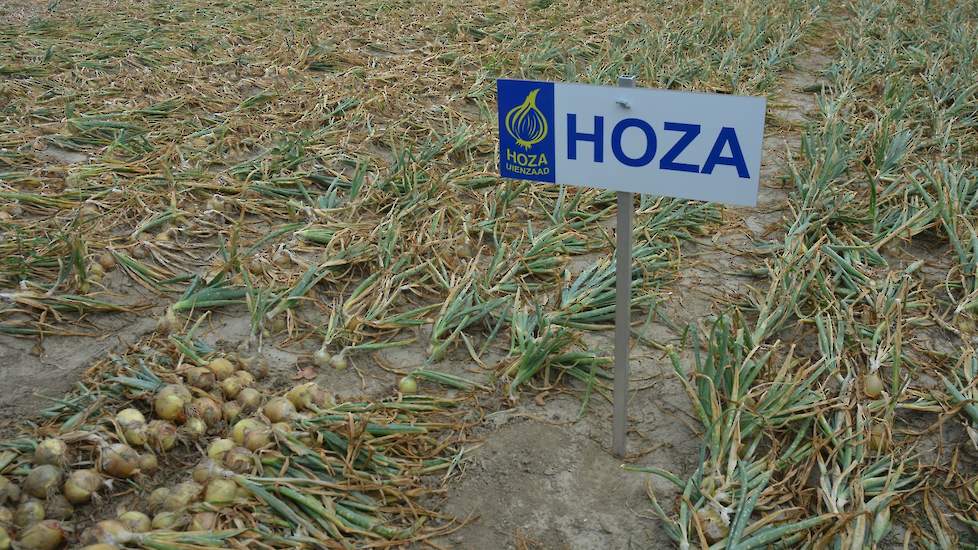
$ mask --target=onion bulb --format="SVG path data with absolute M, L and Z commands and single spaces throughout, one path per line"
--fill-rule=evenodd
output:
M 200 495 L 203 489 L 201 485 L 193 481 L 186 481 L 175 486 L 163 503 L 162 507 L 164 511 L 175 512 L 183 512 L 189 504 L 195 502 Z
M 27 498 L 18 505 L 14 512 L 14 524 L 20 529 L 25 529 L 43 520 L 45 516 L 45 510 L 42 502 L 32 498 Z
M 155 449 L 162 451 L 167 451 L 171 449 L 176 445 L 177 439 L 177 428 L 172 424 L 164 420 L 152 420 L 147 427 L 147 431 L 148 443 Z M 137 455 L 136 462 L 139 460 Z
M 209 427 L 215 426 L 220 422 L 223 417 L 222 411 L 220 405 L 213 399 L 207 396 L 203 396 L 194 400 L 191 405 L 193 416 L 199 417 Z
M 182 513 L 167 511 L 156 514 L 153 518 L 152 523 L 152 528 L 155 530 L 175 530 L 184 521 L 184 517 Z
M 0 476 L 0 504 L 16 502 L 20 497 L 20 488 L 15 484 L 5 477 Z
M 97 261 L 104 271 L 108 272 L 115 268 L 116 264 L 115 258 L 110 252 L 105 252 L 97 256 Z
M 157 416 L 164 420 L 181 423 L 185 420 L 186 416 L 185 409 L 186 404 L 190 401 L 190 395 L 185 396 L 180 392 L 174 389 L 169 391 L 166 391 L 176 385 L 168 385 L 161 390 L 156 396 L 154 400 L 154 410 Z M 182 385 L 180 387 L 185 389 Z
M 111 476 L 118 478 L 128 478 L 135 475 L 138 471 L 139 454 L 126 444 L 113 444 L 103 449 L 101 455 L 101 470 Z
M 128 444 L 137 446 L 141 446 L 145 444 L 147 440 L 145 418 L 141 412 L 132 408 L 128 408 L 119 412 L 116 416 L 116 421 L 122 430 L 122 434 Z
M 186 434 L 190 439 L 195 440 L 203 436 L 207 430 L 207 424 L 201 419 L 197 417 L 188 418 L 181 428 L 182 432 Z
M 82 547 L 82 550 L 119 550 L 119 547 L 111 544 L 105 543 L 97 543 Z
M 45 516 L 47 519 L 66 520 L 71 518 L 74 513 L 74 509 L 71 503 L 62 495 L 58 494 L 54 494 L 47 499 L 44 504 L 45 510 Z
M 0 526 L 0 550 L 8 550 L 11 545 L 11 541 L 10 537 L 8 533 L 4 527 Z
M 326 349 L 320 347 L 313 355 L 313 361 L 314 365 L 320 368 L 324 368 L 328 366 L 332 357 Z
M 61 527 L 60 521 L 48 520 L 39 522 L 20 534 L 18 541 L 18 548 L 25 550 L 55 550 L 61 547 L 65 542 L 65 534 Z
M 200 512 L 195 514 L 191 517 L 191 521 L 189 529 L 192 531 L 210 531 L 215 529 L 217 525 L 217 515 L 213 512 Z
M 210 504 L 217 505 L 230 503 L 234 500 L 237 488 L 237 484 L 232 480 L 217 478 L 219 479 L 213 479 L 207 484 L 205 495 L 205 501 Z
M 411 376 L 406 376 L 401 378 L 398 384 L 399 391 L 403 394 L 408 395 L 417 394 L 418 385 L 416 379 Z
M 255 388 L 246 387 L 241 390 L 236 397 L 236 401 L 241 405 L 241 409 L 243 412 L 250 413 L 255 411 L 261 403 L 261 394 Z
M 872 399 L 878 398 L 881 394 L 883 390 L 883 382 L 879 376 L 874 372 L 863 377 L 863 389 L 866 396 Z
M 333 368 L 337 370 L 345 370 L 348 366 L 348 362 L 342 352 L 332 357 L 329 362 L 329 365 Z
M 86 538 L 102 543 L 115 545 L 124 544 L 132 540 L 133 536 L 132 530 L 124 523 L 119 520 L 110 519 L 97 522 L 86 534 Z
M 0 506 L 0 526 L 7 526 L 12 525 L 14 516 L 12 511 L 9 508 Z
M 240 415 L 242 407 L 237 401 L 226 401 L 221 405 L 222 413 L 222 417 L 224 421 L 230 424 L 236 421 Z
M 884 450 L 887 446 L 887 435 L 885 427 L 882 423 L 874 423 L 870 429 L 870 437 L 869 439 L 870 447 L 879 451 Z
M 295 387 L 285 394 L 286 396 L 298 410 L 309 410 L 315 412 L 323 408 L 329 408 L 332 404 L 332 397 L 315 382 L 309 382 Z
M 227 399 L 234 399 L 243 387 L 243 385 L 238 377 L 234 376 L 230 376 L 221 381 L 221 389 Z
M 272 434 L 270 428 L 264 427 L 248 430 L 245 432 L 243 444 L 244 447 L 252 451 L 256 451 L 266 446 L 270 443 Z
M 151 493 L 147 499 L 147 506 L 150 511 L 156 511 L 161 509 L 164 503 L 169 497 L 171 493 L 170 489 L 166 487 L 160 487 L 151 492 Z
M 222 357 L 220 358 L 216 358 L 208 363 L 207 367 L 215 376 L 216 380 L 221 381 L 232 375 L 235 371 L 235 366 L 227 359 Z
M 62 480 L 62 475 L 61 470 L 57 467 L 49 464 L 45 464 L 33 468 L 24 480 L 23 489 L 27 494 L 40 499 L 43 499 L 54 493 L 60 485 Z
M 255 379 L 253 375 L 247 371 L 243 370 L 239 370 L 235 372 L 234 377 L 238 378 L 241 384 L 242 388 L 252 386 L 254 383 Z
M 221 461 L 226 453 L 230 450 L 235 447 L 235 443 L 228 439 L 219 438 L 221 439 L 216 439 L 210 443 L 206 451 L 208 457 L 213 460 L 217 461 Z
M 139 471 L 145 474 L 149 474 L 156 471 L 158 468 L 158 460 L 155 454 L 151 452 L 147 452 L 139 455 L 138 464 Z
M 214 373 L 209 369 L 202 367 L 191 367 L 184 372 L 184 376 L 187 383 L 190 386 L 205 390 L 212 388 L 216 380 Z
M 256 419 L 252 418 L 246 418 L 239 421 L 232 427 L 231 438 L 236 444 L 240 445 L 243 443 L 245 434 L 246 431 L 264 427 L 262 423 Z
M 128 511 L 118 516 L 118 521 L 122 523 L 129 531 L 136 533 L 141 533 L 149 531 L 152 527 L 151 524 L 151 520 L 147 515 L 137 511 Z
M 36 446 L 33 458 L 34 464 L 41 465 L 46 465 L 63 466 L 69 461 L 67 444 L 59 439 L 50 438 L 42 441 Z
M 241 447 L 234 447 L 223 456 L 222 462 L 227 469 L 240 474 L 251 473 L 254 469 L 254 455 L 247 448 Z
M 268 375 L 269 369 L 268 361 L 264 356 L 256 355 L 253 361 L 249 364 L 244 365 L 245 372 L 249 373 L 255 379 L 262 379 Z
M 262 409 L 263 414 L 273 423 L 283 422 L 291 420 L 297 412 L 295 406 L 286 397 L 275 397 L 268 402 Z
M 90 501 L 95 493 L 99 490 L 103 483 L 102 477 L 95 469 L 81 469 L 74 471 L 70 474 L 65 482 L 62 490 L 65 497 L 73 504 L 82 504 Z

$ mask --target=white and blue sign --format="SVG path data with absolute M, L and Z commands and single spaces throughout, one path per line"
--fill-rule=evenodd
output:
M 497 81 L 500 146 L 499 170 L 503 177 L 751 206 L 756 204 L 761 160 L 765 104 L 765 98 L 636 88 L 608 87 L 575 84 L 501 79 Z

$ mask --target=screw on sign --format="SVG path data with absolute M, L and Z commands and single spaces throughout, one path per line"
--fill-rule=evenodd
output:
M 497 80 L 499 135 L 499 168 L 501 177 L 613 190 L 618 191 L 615 363 L 613 451 L 617 457 L 624 457 L 627 413 L 628 351 L 630 323 L 631 222 L 634 192 L 754 207 L 757 199 L 766 102 L 765 98 L 634 88 L 634 77 L 621 77 L 617 87 L 505 79 Z

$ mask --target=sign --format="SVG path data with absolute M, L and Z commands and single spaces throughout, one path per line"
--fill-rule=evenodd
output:
M 503 177 L 751 206 L 757 202 L 766 98 L 635 88 L 610 87 L 565 83 L 500 79 L 497 84 L 500 149 L 499 167 Z

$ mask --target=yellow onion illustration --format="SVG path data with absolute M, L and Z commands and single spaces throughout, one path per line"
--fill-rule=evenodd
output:
M 508 112 L 505 119 L 505 126 L 507 131 L 516 141 L 518 145 L 526 149 L 546 138 L 548 131 L 546 118 L 536 105 L 536 98 L 540 90 L 539 88 L 531 91 L 527 96 L 523 103 Z

